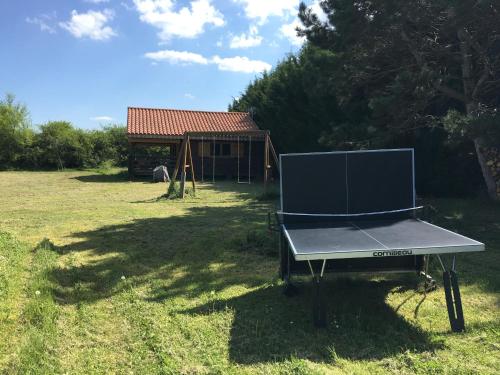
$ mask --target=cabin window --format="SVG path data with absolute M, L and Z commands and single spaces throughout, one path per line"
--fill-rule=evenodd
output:
M 222 156 L 231 156 L 231 145 L 229 143 L 226 143 L 222 144 Z
M 222 144 L 218 143 L 213 144 L 212 142 L 210 150 L 210 155 L 213 156 L 220 156 L 221 145 Z
M 206 157 L 213 157 L 234 158 L 238 158 L 238 148 L 237 143 L 233 142 L 217 142 L 215 143 L 206 141 L 202 144 L 200 141 L 198 144 L 198 155 Z M 239 149 L 240 153 L 240 157 L 244 156 L 245 145 L 241 142 Z

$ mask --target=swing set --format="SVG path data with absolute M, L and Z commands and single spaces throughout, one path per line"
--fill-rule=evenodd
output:
M 192 154 L 191 140 L 196 138 L 201 140 L 201 182 L 205 182 L 205 143 L 211 143 L 212 149 L 212 163 L 211 167 L 212 171 L 211 183 L 215 183 L 216 160 L 217 156 L 216 149 L 216 140 L 229 138 L 233 141 L 236 137 L 237 147 L 237 183 L 242 184 L 251 184 L 252 156 L 252 139 L 260 138 L 264 138 L 264 151 L 263 180 L 265 188 L 268 182 L 270 169 L 272 168 L 270 163 L 272 154 L 276 169 L 279 173 L 279 165 L 278 158 L 270 138 L 269 131 L 265 130 L 257 130 L 253 131 L 246 131 L 225 133 L 219 132 L 185 132 L 171 180 L 169 189 L 173 188 L 180 170 L 180 197 L 184 199 L 185 191 L 185 185 L 188 169 L 190 173 L 193 191 L 196 192 L 196 185 Z M 240 144 L 246 139 L 248 142 L 248 174 L 245 179 L 240 176 L 243 169 L 240 162 L 241 157 L 240 150 Z

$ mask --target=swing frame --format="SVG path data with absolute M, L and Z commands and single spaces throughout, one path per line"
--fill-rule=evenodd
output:
M 251 151 L 250 147 L 252 138 L 264 138 L 264 151 L 263 182 L 265 187 L 267 187 L 269 176 L 269 172 L 271 168 L 271 155 L 276 169 L 279 174 L 279 161 L 275 150 L 270 138 L 270 132 L 267 130 L 255 130 L 251 131 L 219 132 L 185 132 L 183 138 L 172 177 L 170 183 L 170 189 L 175 183 L 179 171 L 181 172 L 180 183 L 181 190 L 180 197 L 184 199 L 185 193 L 185 185 L 188 168 L 190 172 L 193 191 L 196 192 L 196 185 L 194 168 L 192 156 L 191 139 L 200 138 L 202 142 L 202 175 L 201 179 L 204 183 L 204 142 L 205 138 L 212 138 L 212 142 L 214 149 L 214 156 L 212 162 L 212 183 L 215 183 L 215 141 L 217 138 L 222 139 L 230 138 L 232 140 L 236 139 L 238 143 L 238 150 L 239 148 L 239 137 L 248 137 L 249 141 L 249 181 L 244 183 L 251 183 L 251 177 L 250 173 L 251 167 Z M 240 179 L 239 170 L 239 149 L 238 151 L 238 183 Z

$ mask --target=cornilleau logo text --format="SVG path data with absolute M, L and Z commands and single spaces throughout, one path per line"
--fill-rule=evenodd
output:
M 412 250 L 387 250 L 385 251 L 377 251 L 373 252 L 373 256 L 376 257 L 395 256 L 401 256 L 412 255 Z

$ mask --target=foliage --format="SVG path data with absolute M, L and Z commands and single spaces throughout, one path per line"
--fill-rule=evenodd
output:
M 443 119 L 444 128 L 449 132 L 450 139 L 454 140 L 466 138 L 470 138 L 472 139 L 480 137 L 484 139 L 484 145 L 495 146 L 500 145 L 500 115 L 497 110 L 493 110 L 483 109 L 483 111 L 478 111 L 473 114 L 465 115 L 455 110 L 450 110 Z
M 20 103 L 16 103 L 13 95 L 7 94 L 3 100 L 0 100 L 0 167 L 10 167 L 26 162 L 23 159 L 23 152 L 30 144 L 34 135 L 30 127 L 29 114 L 26 106 Z
M 478 167 L 473 144 L 463 137 L 459 138 L 453 137 L 453 141 L 443 126 L 439 125 L 437 116 L 428 116 L 428 125 L 406 129 L 379 125 L 375 114 L 380 113 L 380 109 L 366 99 L 365 95 L 359 92 L 352 98 L 347 98 L 339 92 L 342 79 L 338 77 L 338 58 L 332 53 L 307 44 L 296 58 L 286 60 L 277 66 L 276 70 L 254 81 L 240 97 L 232 103 L 229 110 L 253 110 L 255 118 L 260 127 L 271 129 L 273 141 L 279 152 L 314 151 L 337 149 L 412 147 L 416 148 L 417 190 L 422 195 L 449 196 L 475 195 L 481 182 L 481 175 Z M 287 87 L 296 84 L 296 78 L 292 79 L 290 74 L 275 74 L 286 69 L 281 67 L 291 65 L 307 77 L 294 95 L 315 98 L 302 103 L 290 104 L 289 100 L 278 100 L 284 95 L 288 95 L 291 91 Z M 276 86 L 286 88 L 277 96 L 271 88 Z M 320 73 L 327 71 L 325 67 L 331 72 L 325 75 Z M 328 102 L 333 103 L 334 111 Z M 381 98 L 376 106 L 381 105 Z M 397 108 L 391 107 L 396 112 Z
M 252 252 L 256 254 L 272 257 L 278 259 L 279 254 L 276 241 L 270 241 L 270 236 L 275 237 L 275 235 L 270 233 L 266 230 L 252 230 L 247 232 L 245 238 L 238 238 L 235 242 L 235 248 L 237 248 L 243 252 Z
M 73 128 L 69 122 L 58 121 L 54 121 L 41 126 L 36 143 L 39 149 L 44 151 L 40 153 L 39 160 L 40 165 L 54 168 L 63 169 L 66 167 L 78 167 L 84 165 L 84 160 L 88 160 L 90 148 L 88 143 L 88 139 L 84 136 L 84 132 Z
M 126 164 L 128 157 L 128 144 L 125 127 L 117 125 L 106 126 L 99 130 L 91 130 L 87 131 L 76 128 L 68 121 L 52 121 L 42 125 L 38 129 L 34 129 L 30 123 L 28 110 L 24 105 L 16 103 L 13 95 L 6 95 L 5 99 L 0 102 L 0 169 L 20 168 L 29 169 L 45 168 L 49 169 L 80 168 L 96 167 L 108 163 L 122 167 Z
M 278 187 L 276 186 L 267 186 L 265 191 L 258 195 L 256 198 L 259 201 L 264 201 L 270 202 L 275 201 L 273 202 L 278 202 L 280 197 L 280 192 Z
M 128 159 L 128 149 L 129 151 L 128 141 L 126 135 L 126 129 L 124 126 L 114 125 L 107 125 L 100 130 L 96 130 L 89 132 L 89 136 L 92 149 L 92 153 L 94 156 L 91 162 L 94 165 L 98 165 L 106 161 L 110 161 L 114 163 L 114 165 L 121 166 L 125 166 Z
M 172 199 L 180 199 L 181 197 L 181 185 L 180 181 L 172 181 L 168 183 L 168 186 L 166 194 L 162 195 L 161 198 Z M 184 191 L 185 196 L 189 197 L 193 197 L 195 196 L 195 192 L 192 187 L 190 181 L 186 181 L 185 184 L 185 193 Z
M 455 107 L 465 114 L 477 109 L 478 104 L 491 108 L 498 107 L 499 99 L 494 93 L 500 88 L 500 39 L 500 27 L 498 20 L 499 5 L 497 0 L 487 0 L 472 2 L 467 0 L 402 2 L 391 0 L 363 0 L 354 2 L 343 0 L 321 1 L 322 8 L 329 20 L 323 24 L 303 3 L 300 8 L 300 17 L 304 25 L 299 34 L 305 35 L 312 44 L 333 52 L 341 56 L 344 75 L 336 78 L 349 84 L 342 84 L 344 97 L 349 97 L 360 88 L 375 109 L 381 106 L 383 120 L 395 126 L 412 127 L 426 121 L 425 114 L 443 114 L 450 107 Z M 394 106 L 388 106 L 389 100 Z
M 458 195 L 477 194 L 484 182 L 472 139 L 484 138 L 491 143 L 498 143 L 500 130 L 496 109 L 500 103 L 497 93 L 500 89 L 500 24 L 498 20 L 498 2 L 487 0 L 476 2 L 462 0 L 409 2 L 378 0 L 327 0 L 319 2 L 327 19 L 319 18 L 307 5 L 301 4 L 299 15 L 302 22 L 297 34 L 307 37 L 307 42 L 298 54 L 289 56 L 268 73 L 252 82 L 238 99 L 234 100 L 228 109 L 251 111 L 260 127 L 269 129 L 278 152 L 317 151 L 321 150 L 405 147 L 416 147 L 417 160 L 425 162 L 417 175 L 421 193 L 439 195 Z
M 277 65 L 271 73 L 266 73 L 248 86 L 244 94 L 230 105 L 229 111 L 248 111 L 253 113 L 255 120 L 260 127 L 271 131 L 275 147 L 281 152 L 286 151 L 312 151 L 326 149 L 318 141 L 322 133 L 330 128 L 335 121 L 340 121 L 340 115 L 330 79 L 325 77 L 331 76 L 330 72 L 335 66 L 335 56 L 327 51 L 311 47 L 302 50 L 298 56 L 290 55 Z
M 459 136 L 484 146 L 485 142 L 498 143 L 499 123 L 496 113 L 500 100 L 497 94 L 500 89 L 500 24 L 498 20 L 500 5 L 497 0 L 467 1 L 428 0 L 408 2 L 380 0 L 328 0 L 320 2 L 328 20 L 324 22 L 305 5 L 301 3 L 299 15 L 303 25 L 298 34 L 305 36 L 312 45 L 330 51 L 338 57 L 340 69 L 335 76 L 338 101 L 343 104 L 357 103 L 370 111 L 366 122 L 350 123 L 347 129 L 335 127 L 324 140 L 331 145 L 342 145 L 343 139 L 352 137 L 359 147 L 386 145 L 408 142 L 412 143 L 417 128 L 442 127 L 453 132 L 452 138 Z M 492 177 L 484 166 L 483 156 L 478 154 L 478 158 L 490 196 L 494 197 Z M 481 153 L 482 147 L 476 147 L 474 152 Z M 465 117 L 458 120 L 457 113 Z M 465 174 L 462 181 L 468 181 Z
M 144 145 L 139 144 L 134 146 L 131 150 L 131 157 L 135 160 L 140 160 L 142 165 L 147 168 L 147 167 L 151 167 L 153 169 L 158 166 L 164 164 L 167 159 L 171 156 L 171 152 L 170 147 L 149 145 L 144 144 Z

